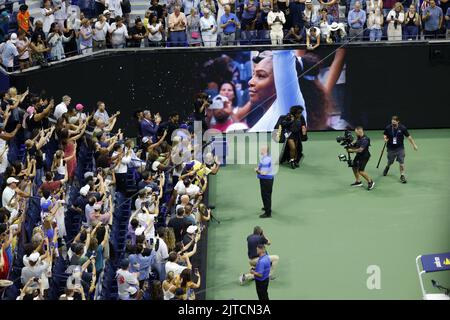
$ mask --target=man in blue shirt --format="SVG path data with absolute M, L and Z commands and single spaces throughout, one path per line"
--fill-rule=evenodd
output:
M 430 0 L 430 5 L 423 11 L 422 18 L 424 22 L 424 31 L 425 39 L 433 39 L 438 37 L 440 29 L 442 28 L 443 17 L 443 13 L 441 8 L 437 6 L 435 0 Z
M 349 38 L 353 38 L 357 41 L 358 41 L 362 40 L 363 34 L 364 25 L 366 21 L 366 15 L 365 11 L 361 9 L 361 4 L 359 1 L 355 1 L 354 9 L 349 12 L 348 17 L 348 24 L 350 28 L 349 31 Z
M 268 152 L 267 146 L 261 147 L 261 158 L 259 163 L 258 168 L 255 168 L 260 184 L 261 198 L 262 196 L 264 214 L 260 215 L 260 218 L 271 218 L 271 201 L 273 184 L 274 180 L 274 176 L 272 166 L 272 160 Z
M 234 13 L 231 13 L 231 8 L 229 4 L 224 7 L 225 14 L 220 17 L 220 26 L 223 30 L 221 36 L 221 45 L 224 46 L 231 45 L 235 44 L 235 34 L 240 25 L 239 21 L 237 17 Z
M 250 269 L 250 273 L 254 275 L 257 294 L 260 301 L 265 301 L 269 300 L 268 292 L 268 288 L 270 277 L 270 268 L 271 266 L 270 259 L 266 252 L 264 244 L 257 245 L 257 251 L 259 258 L 255 268 Z

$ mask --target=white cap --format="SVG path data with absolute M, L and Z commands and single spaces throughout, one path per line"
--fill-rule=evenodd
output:
M 198 228 L 197 226 L 192 225 L 187 228 L 187 233 L 192 234 L 196 232 Z
M 142 235 L 145 230 L 145 228 L 143 227 L 138 227 L 137 229 L 136 227 L 135 234 L 137 236 L 138 236 Z
M 133 286 L 131 286 L 126 290 L 130 295 L 134 295 L 137 291 L 137 288 Z
M 103 11 L 103 15 L 110 14 L 110 11 L 106 9 L 106 10 Z
M 40 256 L 41 255 L 37 252 L 35 252 L 30 255 L 29 256 L 29 261 L 33 262 L 37 262 Z
M 142 142 L 143 143 L 145 144 L 146 143 L 150 140 L 149 139 L 148 137 L 143 137 Z
M 10 41 L 13 43 L 16 43 L 17 42 L 18 38 L 16 33 L 12 33 L 10 37 Z
M 13 177 L 9 177 L 7 180 L 7 184 L 15 183 L 19 183 L 20 181 Z
M 219 109 L 223 109 L 224 105 L 224 102 L 228 102 L 230 100 L 226 97 L 221 95 L 218 95 L 214 97 L 212 103 L 209 108 L 210 109 L 214 110 Z
M 94 176 L 94 173 L 92 172 L 86 172 L 84 175 L 84 177 L 85 179 L 91 176 Z
M 86 196 L 88 193 L 90 189 L 90 186 L 88 185 L 86 185 L 80 189 L 80 193 L 82 196 Z
M 159 167 L 160 163 L 159 161 L 154 161 L 152 165 L 152 169 L 153 171 L 157 171 L 158 169 L 158 165 Z

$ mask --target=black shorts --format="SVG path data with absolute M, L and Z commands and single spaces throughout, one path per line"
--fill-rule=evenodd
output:
M 358 157 L 358 156 L 354 158 L 353 165 L 354 166 L 351 166 L 359 171 L 364 171 L 365 168 L 370 158 L 370 156 L 368 157 Z

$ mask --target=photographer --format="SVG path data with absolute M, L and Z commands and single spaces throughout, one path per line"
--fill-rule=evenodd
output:
M 202 133 L 204 133 L 207 129 L 206 114 L 206 110 L 210 105 L 212 102 L 208 95 L 205 93 L 200 93 L 195 97 L 194 106 L 194 114 L 193 112 L 194 121 L 201 121 L 202 129 Z
M 253 234 L 249 235 L 247 238 L 248 257 L 250 266 L 253 268 L 255 267 L 259 258 L 257 251 L 257 247 L 260 245 L 271 245 L 270 240 L 264 235 L 263 230 L 260 226 L 255 226 L 254 229 Z M 270 276 L 272 280 L 275 279 L 273 275 L 275 268 L 279 261 L 279 256 L 275 255 L 269 255 L 271 265 Z M 254 276 L 251 272 L 246 274 L 242 274 L 239 278 L 239 281 L 241 285 L 250 280 L 254 280 Z
M 306 121 L 302 114 L 304 108 L 301 106 L 294 106 L 290 108 L 290 112 L 285 116 L 280 117 L 279 122 L 278 122 L 281 126 L 282 132 L 287 140 L 286 143 L 287 148 L 285 148 L 283 153 L 281 156 L 280 163 L 282 163 L 289 158 L 289 162 L 292 169 L 299 167 L 300 160 L 304 157 L 303 153 L 303 149 L 302 142 L 307 140 L 307 134 Z
M 384 139 L 386 143 L 387 149 L 387 156 L 388 162 L 383 172 L 383 176 L 387 175 L 390 167 L 396 159 L 399 163 L 400 167 L 400 180 L 403 184 L 407 182 L 404 174 L 405 169 L 404 160 L 405 156 L 404 141 L 404 137 L 408 137 L 407 138 L 413 147 L 416 152 L 418 147 L 405 126 L 401 124 L 398 116 L 393 116 L 391 120 L 391 124 L 387 126 L 384 132 Z
M 346 148 L 348 153 L 357 153 L 353 161 L 353 171 L 356 181 L 350 185 L 357 187 L 363 186 L 359 176 L 362 176 L 368 183 L 368 190 L 373 189 L 375 184 L 371 177 L 364 171 L 365 167 L 371 156 L 369 150 L 370 143 L 370 139 L 365 135 L 362 127 L 360 126 L 355 128 L 357 139 L 353 144 Z

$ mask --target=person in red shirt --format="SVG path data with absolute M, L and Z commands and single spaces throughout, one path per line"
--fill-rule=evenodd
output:
M 67 168 L 66 167 L 65 175 L 63 179 L 54 181 L 53 178 L 53 173 L 48 171 L 45 175 L 45 180 L 42 184 L 40 188 L 40 190 L 41 194 L 46 191 L 47 191 L 52 194 L 56 192 L 61 188 L 63 184 L 67 182 L 68 178 Z
M 17 20 L 19 32 L 22 30 L 27 34 L 29 35 L 30 33 L 30 29 L 31 25 L 30 22 L 30 14 L 28 10 L 28 5 L 24 4 L 19 7 L 19 11 L 17 15 Z

